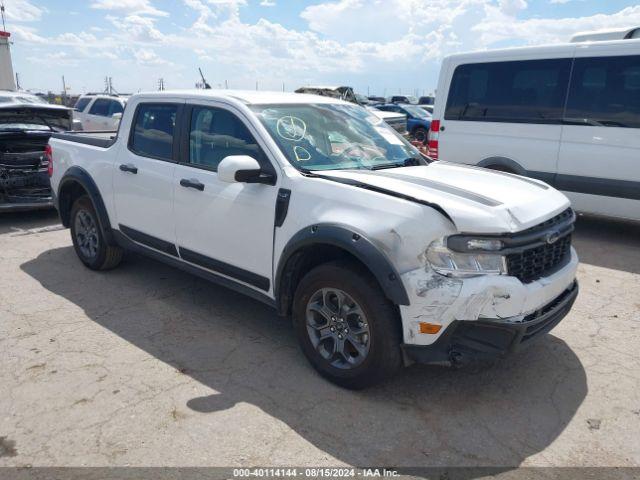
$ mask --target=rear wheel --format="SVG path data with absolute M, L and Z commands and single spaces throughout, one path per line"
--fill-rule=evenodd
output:
M 394 374 L 402 365 L 400 348 L 401 332 L 397 310 L 386 298 L 375 280 L 359 266 L 346 262 L 332 262 L 315 268 L 304 277 L 297 288 L 293 309 L 293 321 L 303 352 L 317 371 L 326 378 L 341 386 L 354 389 L 363 388 L 385 380 Z
M 91 200 L 88 196 L 84 195 L 76 200 L 72 207 L 70 217 L 70 224 L 72 240 L 76 253 L 82 262 L 89 268 L 95 270 L 106 270 L 114 268 L 120 263 L 123 255 L 123 251 L 120 247 L 107 245 L 101 228 L 98 219 L 95 209 Z

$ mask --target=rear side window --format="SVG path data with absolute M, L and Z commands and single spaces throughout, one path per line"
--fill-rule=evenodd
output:
M 571 65 L 571 59 L 551 59 L 545 60 L 519 61 L 462 65 L 456 68 L 453 76 L 445 113 L 445 119 L 450 120 L 544 123 L 557 123 L 561 121 L 568 84 Z
M 83 112 L 86 107 L 90 102 L 92 98 L 88 98 L 84 97 L 86 98 L 80 98 L 76 103 L 74 107 L 74 110 L 78 112 Z
M 135 119 L 134 127 L 131 133 L 130 144 L 130 149 L 138 155 L 165 160 L 172 160 L 173 156 L 174 135 L 178 106 L 173 104 L 140 104 L 137 111 Z
M 117 113 L 123 113 L 124 109 L 121 103 L 117 101 L 110 101 L 108 116 L 112 116 Z
M 574 65 L 566 112 L 566 119 L 589 125 L 634 128 L 640 128 L 640 56 L 577 58 Z
M 222 109 L 207 107 L 194 107 L 192 112 L 189 142 L 189 160 L 191 164 L 205 167 L 215 171 L 222 160 L 226 157 L 232 155 L 247 155 L 254 158 L 264 165 L 265 161 L 262 151 L 255 139 L 241 120 L 232 113 Z

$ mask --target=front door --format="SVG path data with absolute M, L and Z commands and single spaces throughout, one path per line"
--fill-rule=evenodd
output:
M 173 179 L 178 151 L 178 146 L 176 127 L 182 107 L 176 100 L 159 102 L 138 104 L 130 130 L 130 137 L 128 143 L 119 153 L 118 160 L 114 166 L 113 191 L 117 220 L 117 228 L 128 237 L 137 243 L 169 255 L 177 256 L 173 218 Z
M 251 126 L 240 118 L 239 113 L 211 104 L 207 105 L 192 105 L 185 109 L 185 129 L 180 162 L 174 171 L 174 213 L 177 242 L 182 259 L 201 268 L 217 273 L 264 293 L 272 291 L 272 262 L 275 207 L 278 188 L 272 185 L 241 183 L 228 183 L 218 179 L 217 166 L 226 157 L 232 155 L 248 155 L 256 158 L 264 169 L 276 172 L 251 130 Z

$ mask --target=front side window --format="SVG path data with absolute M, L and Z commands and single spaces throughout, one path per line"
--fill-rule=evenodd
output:
M 225 157 L 235 155 L 249 155 L 264 165 L 264 157 L 261 149 L 253 136 L 242 121 L 232 113 L 223 109 L 208 107 L 194 107 L 192 112 L 189 142 L 189 162 L 194 165 L 201 166 L 216 171 L 219 164 Z
M 117 101 L 110 101 L 109 107 L 108 116 L 112 116 L 117 113 L 123 113 L 124 109 L 121 103 Z
M 575 60 L 565 116 L 567 120 L 574 121 L 588 125 L 633 128 L 640 128 L 640 56 L 622 56 L 624 57 L 580 58 Z
M 409 159 L 421 159 L 421 154 L 393 129 L 376 116 L 364 108 L 356 105 L 332 104 L 281 104 L 279 105 L 258 105 L 251 107 L 289 161 L 293 166 L 304 171 L 343 169 L 371 169 L 403 164 Z
M 453 75 L 444 118 L 450 120 L 461 120 L 507 122 L 557 123 L 561 121 L 568 84 L 571 65 L 571 59 L 551 59 L 545 60 L 516 61 L 472 64 L 458 66 Z
M 83 112 L 84 110 L 90 102 L 92 98 L 88 98 L 84 97 L 86 98 L 79 98 L 74 107 L 74 110 L 78 112 Z
M 130 144 L 130 149 L 136 154 L 149 157 L 167 160 L 171 160 L 173 155 L 174 132 L 176 123 L 178 105 L 168 104 L 141 104 L 138 108 L 132 133 Z
M 89 114 L 100 116 L 109 116 L 109 110 L 111 101 L 106 99 L 96 99 L 90 109 Z

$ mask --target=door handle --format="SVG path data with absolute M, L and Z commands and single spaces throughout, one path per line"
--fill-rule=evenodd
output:
M 124 172 L 128 172 L 133 174 L 137 174 L 138 170 L 136 166 L 131 164 L 121 164 L 119 167 L 120 170 Z
M 180 185 L 186 188 L 193 188 L 200 191 L 204 191 L 205 185 L 197 180 L 195 179 L 181 179 L 180 181 Z

